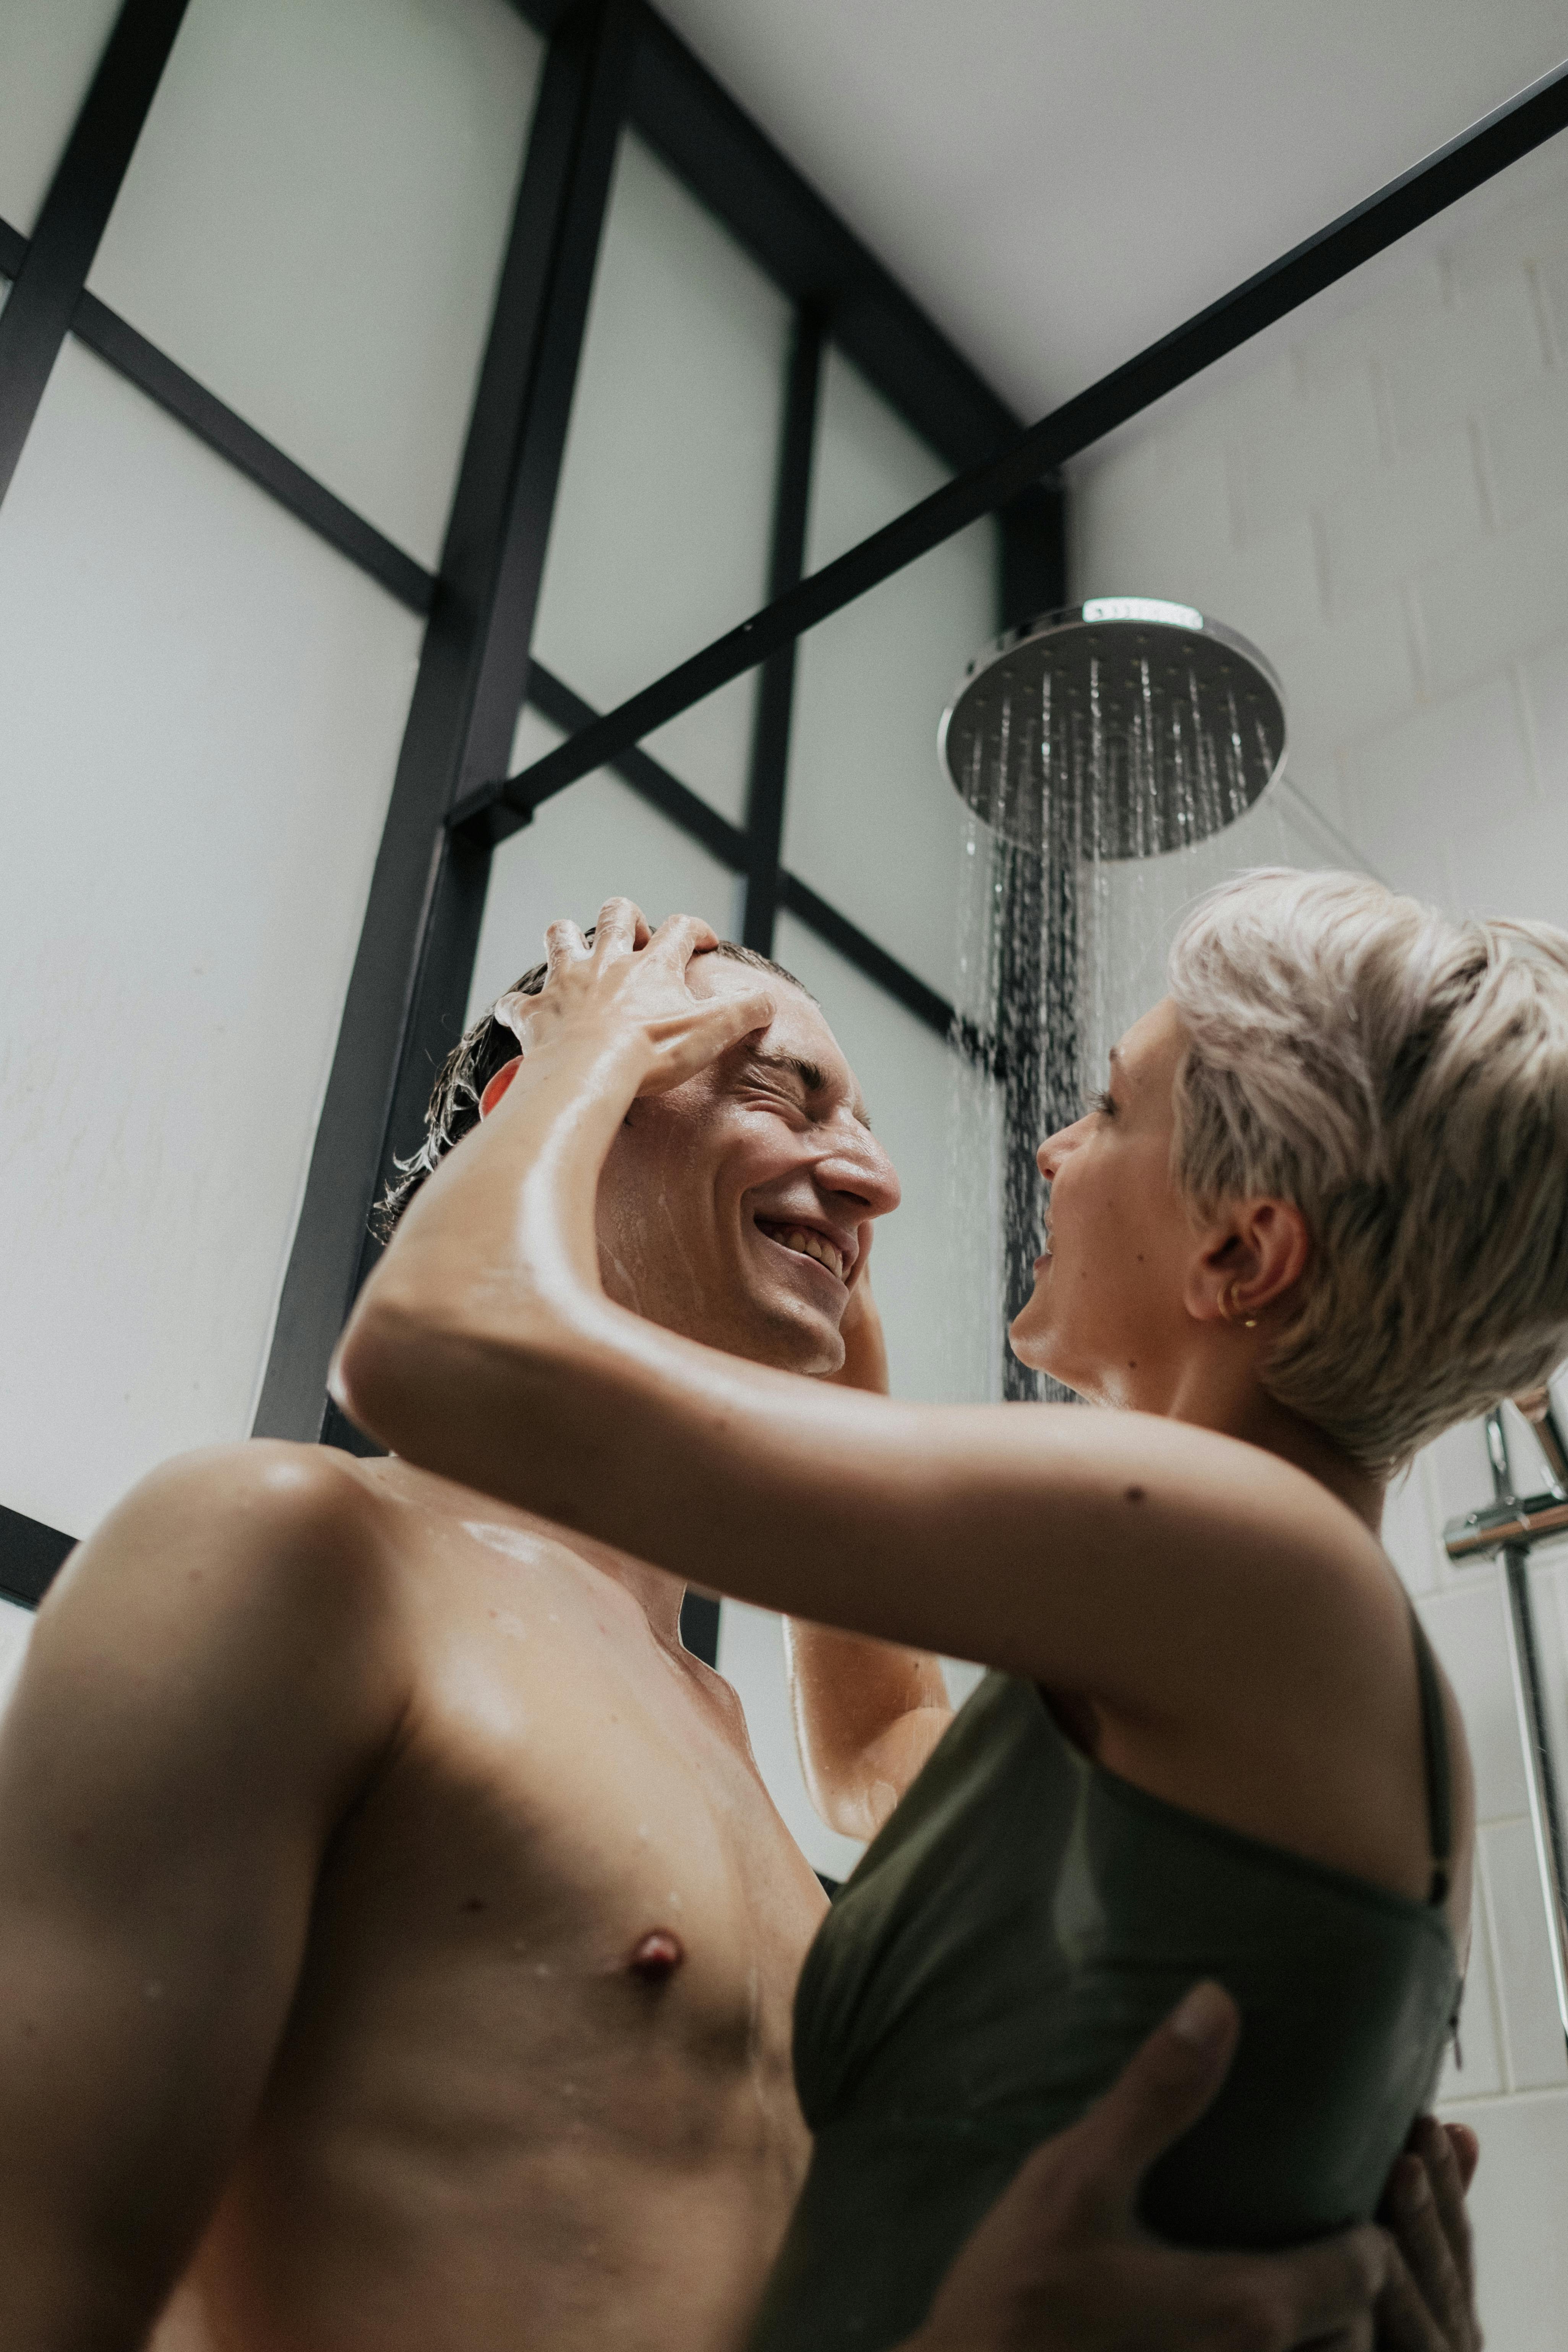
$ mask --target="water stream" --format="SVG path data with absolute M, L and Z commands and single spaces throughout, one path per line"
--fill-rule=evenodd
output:
M 952 1232 L 963 1258 L 963 1293 L 975 1307 L 953 1338 L 953 1392 L 972 1399 L 1059 1397 L 1067 1392 L 1016 1362 L 1005 1349 L 1005 1327 L 1028 1295 L 1042 1238 L 1046 1193 L 1032 1156 L 1040 1139 L 1079 1115 L 1086 1095 L 1104 1084 L 1110 1045 L 1163 992 L 1165 954 L 1183 913 L 1196 897 L 1228 876 L 1261 866 L 1339 866 L 1357 861 L 1283 776 L 1257 798 L 1246 789 L 1250 747 L 1233 704 L 1218 726 L 1205 726 L 1197 694 L 1158 692 L 1145 663 L 1128 724 L 1108 728 L 1097 674 L 1074 709 L 1053 710 L 1050 675 L 969 756 L 989 758 L 994 769 L 979 797 L 995 821 L 968 814 L 957 888 L 958 972 L 949 1157 Z

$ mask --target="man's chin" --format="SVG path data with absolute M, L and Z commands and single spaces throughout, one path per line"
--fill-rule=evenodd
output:
M 715 1342 L 752 1360 L 806 1377 L 828 1377 L 842 1368 L 846 1350 L 837 1318 L 795 1297 L 762 1304 L 729 1339 Z

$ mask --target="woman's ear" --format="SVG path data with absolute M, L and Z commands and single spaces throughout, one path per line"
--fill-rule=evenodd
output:
M 1310 1262 L 1311 1244 L 1306 1220 L 1295 1203 L 1268 1197 L 1232 1205 L 1226 1216 L 1201 1234 L 1187 1280 L 1185 1304 L 1194 1319 L 1222 1321 L 1247 1328 L 1261 1324 L 1269 1308 L 1278 1306 L 1296 1289 Z

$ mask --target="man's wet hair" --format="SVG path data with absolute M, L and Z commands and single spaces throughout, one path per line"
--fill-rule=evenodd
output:
M 441 1160 L 479 1121 L 479 1100 L 492 1077 L 519 1054 L 514 1032 L 496 1017 L 493 1005 L 465 1034 L 439 1070 L 426 1114 L 426 1139 L 421 1148 L 408 1158 L 395 1161 L 397 1171 L 372 1213 L 372 1229 L 381 1241 L 387 1242 L 410 1202 Z M 710 952 L 779 978 L 809 997 L 812 992 L 785 967 L 739 943 L 721 940 Z M 526 971 L 503 995 L 541 993 L 549 968 L 542 961 Z M 584 935 L 591 942 L 595 935 L 592 927 Z

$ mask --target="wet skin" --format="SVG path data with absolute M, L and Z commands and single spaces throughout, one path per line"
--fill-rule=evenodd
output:
M 733 1692 L 678 1644 L 679 1585 L 403 1465 L 344 1465 L 379 1556 L 405 1692 L 397 1731 L 328 1847 L 281 2054 L 161 2346 L 479 2347 L 526 2342 L 552 2347 L 736 2344 L 797 2187 L 808 2145 L 790 2080 L 789 2015 L 800 1958 L 825 1906 L 820 1888 L 757 1780 Z
M 726 2352 L 740 2343 L 803 2175 L 808 2147 L 789 2072 L 792 1992 L 825 1898 L 758 1779 L 733 1692 L 679 1645 L 679 1579 L 396 1460 L 363 1463 L 322 1448 L 255 1444 L 188 1458 L 147 1480 L 80 1550 L 47 1602 L 0 1748 L 0 2339 L 134 2345 L 180 2282 L 153 2340 L 160 2352 L 479 2352 L 524 2341 L 547 2352 Z M 625 1305 L 757 1360 L 830 1374 L 871 1222 L 899 1197 L 843 1055 L 810 1000 L 781 984 L 773 1026 L 679 1089 L 634 1107 L 611 1151 L 599 1230 L 605 1283 Z M 716 992 L 754 986 L 756 975 L 712 959 L 698 984 Z

